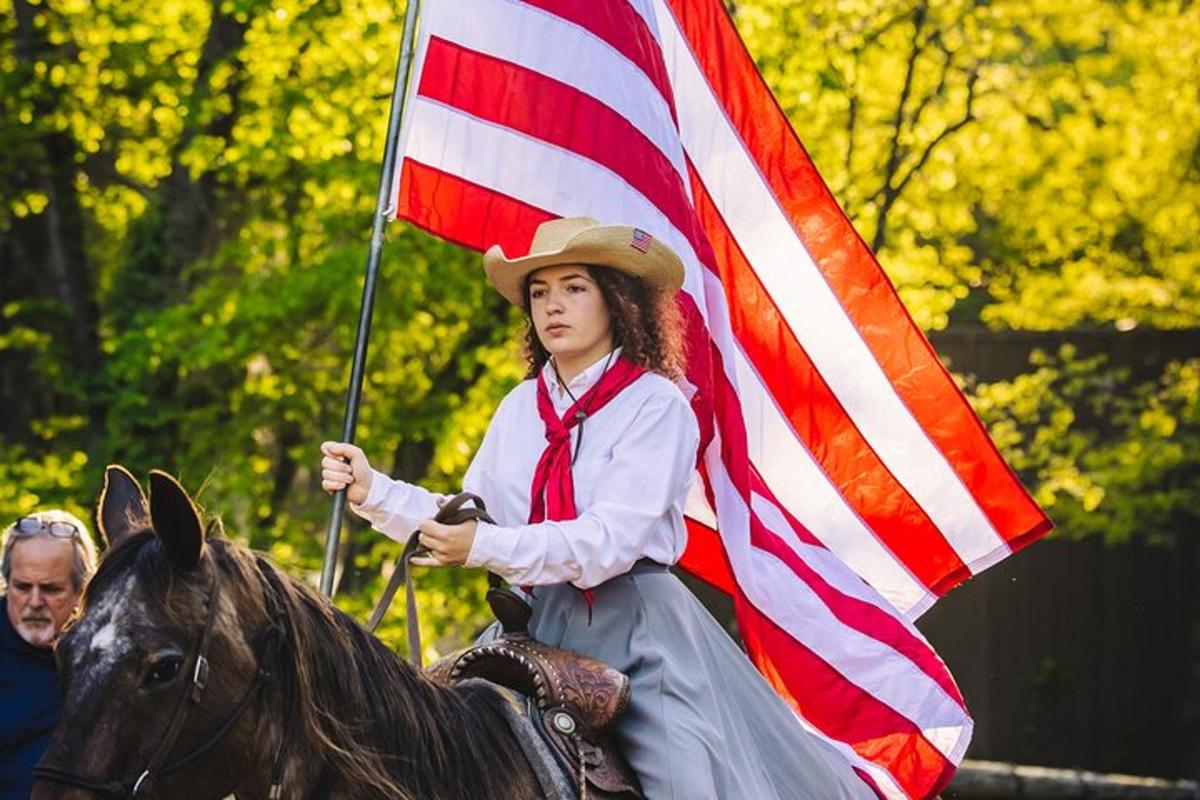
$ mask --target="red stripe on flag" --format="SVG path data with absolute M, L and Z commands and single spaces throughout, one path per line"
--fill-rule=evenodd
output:
M 736 580 L 729 565 L 719 534 L 711 528 L 691 518 L 687 518 L 688 543 L 686 548 L 677 565 L 726 594 L 731 595 L 736 591 Z
M 839 621 L 851 628 L 894 649 L 934 681 L 965 710 L 965 703 L 946 666 L 928 644 L 909 632 L 899 620 L 873 605 L 844 594 L 826 581 L 774 532 L 756 520 L 751 529 L 751 544 L 773 556 L 789 567 L 793 574 L 814 593 Z M 722 461 L 727 465 L 743 462 L 747 446 L 746 433 L 734 388 L 721 370 L 714 370 L 715 396 L 718 427 L 721 431 Z M 800 541 L 817 546 L 815 537 L 784 509 L 752 466 L 743 470 L 728 469 L 731 480 L 749 508 L 752 490 L 782 510 Z
M 856 427 L 803 348 L 736 243 L 689 160 L 688 166 L 695 208 L 717 257 L 718 273 L 728 301 L 730 321 L 736 337 L 798 437 L 845 500 L 877 537 L 929 589 L 937 585 L 946 574 L 959 572 L 965 565 L 924 511 L 888 469 Z
M 640 69 L 656 88 L 669 107 L 672 119 L 677 121 L 674 97 L 659 43 L 635 9 L 625 0 L 607 0 L 600 2 L 593 0 L 521 0 L 527 4 L 540 8 L 587 30 L 606 43 Z
M 431 37 L 417 94 L 479 118 L 559 147 L 609 168 L 671 217 L 673 223 L 683 231 L 694 228 L 682 178 L 664 154 L 630 122 L 603 103 L 575 88 L 516 64 L 461 47 L 453 42 Z
M 735 598 L 739 631 L 755 664 L 776 690 L 809 722 L 827 735 L 847 743 L 863 758 L 885 767 L 911 798 L 932 797 L 942 790 L 953 775 L 955 766 L 930 744 L 914 724 L 848 681 L 829 665 L 772 622 L 739 593 Z M 796 688 L 804 689 L 801 697 L 796 694 Z
M 397 200 L 398 216 L 436 235 L 468 248 L 482 251 L 498 242 L 506 253 L 526 253 L 538 225 L 557 216 L 504 195 L 493 192 L 454 175 L 406 158 L 403 162 L 399 196 Z
M 703 456 L 715 434 L 712 399 L 711 335 L 706 322 L 693 297 L 685 291 L 681 291 L 675 296 L 683 317 L 686 348 L 686 379 L 692 386 L 693 392 L 690 403 L 699 425 L 699 438 L 696 461 L 703 474 Z
M 814 261 L 907 407 L 976 500 L 1001 537 L 1015 548 L 1027 544 L 1052 527 L 1050 521 L 1033 501 L 995 447 L 981 423 L 900 300 L 889 280 L 826 186 L 781 109 L 755 67 L 720 0 L 667 0 L 678 24 L 715 95 Z M 945 592 L 953 583 L 943 578 L 936 590 Z
M 853 770 L 859 779 L 863 781 L 867 786 L 873 790 L 878 800 L 887 800 L 886 796 L 877 784 L 873 777 L 859 767 L 855 766 Z

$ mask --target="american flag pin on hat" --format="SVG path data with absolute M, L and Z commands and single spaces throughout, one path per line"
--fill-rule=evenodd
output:
M 646 232 L 637 228 L 633 228 L 631 246 L 639 251 L 643 253 L 647 252 L 653 240 L 652 236 Z

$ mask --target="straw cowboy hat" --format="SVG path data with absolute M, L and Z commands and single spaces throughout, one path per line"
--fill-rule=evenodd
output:
M 528 255 L 509 259 L 497 243 L 484 254 L 484 266 L 489 281 L 500 294 L 515 305 L 522 306 L 522 291 L 525 278 L 533 271 L 550 266 L 573 264 L 610 267 L 643 279 L 652 286 L 675 293 L 683 286 L 684 270 L 679 257 L 666 245 L 643 230 L 629 226 L 602 224 L 590 217 L 573 217 L 551 220 L 543 223 L 537 228 Z

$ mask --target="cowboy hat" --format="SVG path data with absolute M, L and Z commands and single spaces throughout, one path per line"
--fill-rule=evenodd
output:
M 590 217 L 571 217 L 551 220 L 538 225 L 527 255 L 509 259 L 498 244 L 490 247 L 484 255 L 484 267 L 489 281 L 498 292 L 515 305 L 523 306 L 522 293 L 526 277 L 534 271 L 545 267 L 568 264 L 609 267 L 643 279 L 652 286 L 675 293 L 683 286 L 684 268 L 678 256 L 665 244 L 641 229 L 629 226 L 602 224 Z

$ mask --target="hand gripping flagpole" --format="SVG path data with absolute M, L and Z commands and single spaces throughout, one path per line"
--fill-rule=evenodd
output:
M 398 134 L 403 116 L 408 75 L 412 59 L 419 0 L 407 0 L 401 50 L 397 66 L 390 108 L 383 163 L 371 237 L 343 428 L 342 442 L 354 442 L 373 308 L 385 228 L 390 212 L 390 201 L 398 150 Z M 332 598 L 346 490 L 334 494 L 328 526 L 319 591 Z

